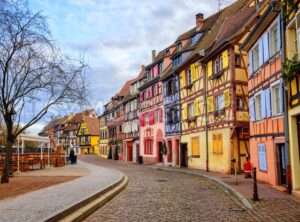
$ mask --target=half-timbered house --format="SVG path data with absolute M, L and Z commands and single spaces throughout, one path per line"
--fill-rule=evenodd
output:
M 108 131 L 107 124 L 107 117 L 103 112 L 103 114 L 99 116 L 99 124 L 100 128 L 99 131 L 100 135 L 99 140 L 99 155 L 104 158 L 106 158 L 108 157 L 109 149 Z
M 239 38 L 245 31 L 245 26 L 250 18 L 256 13 L 256 7 L 247 8 L 247 4 L 232 15 L 228 16 L 223 23 L 215 42 L 209 53 L 202 61 L 206 68 L 206 86 L 205 99 L 207 103 L 208 153 L 209 170 L 220 172 L 229 173 L 235 168 L 234 163 L 239 170 L 243 170 L 243 164 L 249 151 L 249 126 L 248 103 L 248 83 L 246 63 L 243 61 L 247 60 L 247 54 L 239 50 Z
M 123 129 L 125 137 L 123 140 L 123 144 L 125 157 L 124 161 L 128 162 L 138 162 L 139 152 L 139 134 L 140 136 L 139 129 L 139 89 L 145 78 L 145 67 L 142 65 L 140 74 L 137 77 L 130 85 L 130 93 L 125 97 L 123 101 L 124 107 L 124 120 Z
M 160 76 L 165 68 L 169 65 L 171 60 L 168 58 L 171 56 L 162 51 L 156 56 L 154 49 L 152 52 L 152 63 L 145 68 L 146 72 L 146 80 L 144 84 L 140 87 L 140 154 L 143 158 L 143 163 L 163 163 L 164 145 L 164 129 L 163 116 L 164 110 L 163 103 L 162 88 L 162 84 L 160 81 Z
M 286 172 L 287 150 L 285 145 L 284 124 L 283 93 L 283 86 L 281 76 L 281 51 L 280 17 L 278 11 L 274 10 L 273 6 L 270 1 L 266 1 L 257 12 L 259 19 L 250 27 L 250 31 L 242 44 L 241 49 L 248 51 L 248 75 L 249 105 L 250 119 L 250 159 L 253 166 L 257 168 L 257 179 L 275 185 L 281 185 L 285 186 L 286 182 Z

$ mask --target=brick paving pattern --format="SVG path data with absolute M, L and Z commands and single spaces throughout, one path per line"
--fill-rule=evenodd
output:
M 120 194 L 103 207 L 86 219 L 86 221 L 193 221 L 254 221 L 252 214 L 246 210 L 240 211 L 240 206 L 212 182 L 202 178 L 195 176 L 178 173 L 162 171 L 157 170 L 114 161 L 103 160 L 98 157 L 89 155 L 79 157 L 85 161 L 102 166 L 109 167 L 119 170 L 124 173 L 129 177 L 129 183 L 126 189 Z

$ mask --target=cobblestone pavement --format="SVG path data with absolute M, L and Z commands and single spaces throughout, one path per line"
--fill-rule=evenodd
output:
M 78 158 L 91 163 L 102 166 L 109 167 L 119 170 L 124 173 L 129 177 L 129 183 L 126 189 L 119 195 L 86 219 L 86 221 L 193 221 L 255 221 L 251 212 L 242 209 L 226 194 L 219 188 L 214 183 L 200 177 L 171 172 L 167 172 L 120 162 L 104 160 L 96 156 L 85 155 Z

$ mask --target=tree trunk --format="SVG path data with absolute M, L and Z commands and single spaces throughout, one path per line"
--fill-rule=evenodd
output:
M 9 177 L 10 171 L 14 170 L 12 168 L 12 148 L 14 143 L 13 128 L 13 123 L 11 119 L 11 118 L 8 117 L 8 121 L 6 121 L 7 125 L 7 139 L 5 147 L 5 157 L 3 165 L 3 171 L 1 179 L 1 183 L 9 183 Z

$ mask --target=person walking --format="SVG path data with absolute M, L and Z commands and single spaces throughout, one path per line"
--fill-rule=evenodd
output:
M 74 164 L 75 163 L 75 159 L 74 156 L 75 158 L 75 153 L 73 148 L 71 148 L 70 152 L 69 157 L 71 164 Z

